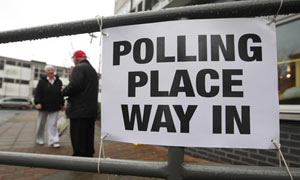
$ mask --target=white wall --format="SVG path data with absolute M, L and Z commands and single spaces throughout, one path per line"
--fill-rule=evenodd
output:
M 5 75 L 5 71 L 4 70 L 0 70 L 0 76 L 2 79 Z
M 26 80 L 30 80 L 31 78 L 31 70 L 30 68 L 26 68 L 18 66 L 8 65 L 6 64 L 4 68 L 4 73 L 2 77 L 7 78 L 17 79 Z
M 121 8 L 120 6 L 120 10 L 119 8 L 115 13 L 117 15 L 127 14 L 130 10 L 130 1 L 128 1 L 125 3 L 124 4 Z
M 0 78 L 3 78 L 2 84 L 2 88 L 0 88 L 0 97 L 5 96 L 15 96 L 26 97 L 32 99 L 33 99 L 33 97 L 32 92 L 35 87 L 36 89 L 39 80 L 35 80 L 33 79 L 34 71 L 35 67 L 34 64 L 31 64 L 31 68 L 24 67 L 15 65 L 5 64 L 4 66 L 4 70 L 0 70 Z M 63 83 L 64 87 L 65 86 L 69 84 L 69 79 L 64 77 L 60 77 L 60 79 Z M 29 84 L 24 84 L 16 83 L 17 80 L 22 80 L 29 81 Z M 14 79 L 14 83 L 10 83 L 4 82 L 5 77 L 6 78 Z M 99 95 L 98 101 L 100 102 L 101 94 L 100 92 Z M 19 62 L 19 60 L 9 59 L 14 61 Z

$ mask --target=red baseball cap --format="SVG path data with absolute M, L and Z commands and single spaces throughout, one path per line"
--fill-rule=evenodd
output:
M 73 57 L 74 59 L 74 57 L 79 58 L 86 58 L 87 57 L 84 51 L 80 50 L 78 50 L 74 52 Z

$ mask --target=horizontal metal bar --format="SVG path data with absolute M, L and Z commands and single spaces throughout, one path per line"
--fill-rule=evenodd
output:
M 250 17 L 272 15 L 277 13 L 281 0 L 252 0 L 250 1 L 239 1 L 219 3 L 213 4 L 199 5 L 166 9 L 155 11 L 149 11 L 136 13 L 132 13 L 124 15 L 112 16 L 103 18 L 103 28 L 137 24 L 157 22 L 173 20 L 177 20 L 182 18 L 195 19 L 222 18 L 245 17 Z M 95 32 L 100 30 L 99 25 L 96 18 L 79 21 L 71 22 L 28 28 L 0 32 L 0 44 L 3 43 L 31 40 L 69 35 L 73 35 L 87 33 Z M 300 0 L 285 0 L 279 14 L 300 13 Z
M 244 180 L 288 180 L 289 178 L 288 173 L 284 167 L 248 166 L 220 165 L 205 165 L 197 163 L 183 163 L 181 173 L 183 179 L 188 180 L 198 179 L 213 180 L 237 180 L 235 179 Z M 0 152 L 0 164 L 22 166 L 67 170 L 87 172 L 98 172 L 98 158 L 89 158 L 54 155 L 37 154 L 29 153 L 7 152 Z M 128 175 L 145 177 L 166 178 L 172 172 L 168 167 L 168 163 L 160 161 L 143 161 L 127 160 L 105 159 L 101 159 L 100 169 L 101 173 L 108 174 Z M 300 168 L 290 168 L 294 180 L 300 180 Z
M 183 178 L 186 180 L 197 180 L 201 179 L 210 180 L 289 180 L 290 178 L 288 173 L 285 167 L 280 167 L 258 166 L 248 166 L 226 165 L 203 165 L 199 164 L 183 163 Z M 294 180 L 300 180 L 300 168 L 290 168 Z
M 54 169 L 67 170 L 87 172 L 98 172 L 98 158 L 92 158 L 76 157 L 56 155 L 37 154 L 31 153 L 7 152 L 0 152 L 0 164 L 22 166 L 34 167 Z M 105 159 L 101 158 L 100 173 L 109 174 L 129 175 L 136 176 L 146 177 L 165 178 L 167 177 L 167 163 L 158 161 L 143 161 L 125 160 L 109 159 Z

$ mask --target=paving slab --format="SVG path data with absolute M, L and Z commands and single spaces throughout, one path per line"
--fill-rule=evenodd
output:
M 46 145 L 39 145 L 35 144 L 35 136 L 38 111 L 25 111 L 21 113 L 16 113 L 13 117 L 7 116 L 9 119 L 0 124 L 0 151 L 35 153 L 42 154 L 65 155 L 70 156 L 72 155 L 72 149 L 68 129 L 60 138 L 60 142 L 62 146 L 59 148 L 53 148 Z M 156 179 L 154 178 L 146 178 L 130 176 L 125 176 L 91 173 L 71 171 L 37 168 L 14 166 L 0 165 L 0 180 L 12 179 L 17 180 L 61 180 L 84 180 L 88 179 L 91 180 L 95 179 L 112 180 L 133 180 L 137 179 L 144 180 Z M 167 160 L 167 147 L 148 145 L 138 145 L 108 141 L 104 141 L 104 148 L 106 157 L 117 159 L 140 160 L 150 160 L 163 161 Z M 94 155 L 97 159 L 99 151 L 100 133 L 99 122 L 97 122 L 95 132 L 95 147 L 96 153 Z M 215 163 L 185 155 L 185 162 L 196 162 L 208 164 L 213 164 Z M 61 117 L 64 113 L 60 113 Z

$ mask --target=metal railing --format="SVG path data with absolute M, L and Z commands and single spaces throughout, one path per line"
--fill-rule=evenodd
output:
M 157 22 L 182 19 L 182 18 L 195 19 L 224 18 L 244 17 L 267 16 L 276 14 L 279 8 L 281 0 L 249 0 L 247 1 L 242 1 L 222 3 L 212 4 L 173 8 L 155 11 L 149 11 L 109 17 L 103 17 L 103 28 L 137 24 Z M 80 34 L 86 33 L 90 33 L 99 31 L 98 19 L 94 18 L 94 19 L 48 25 L 37 27 L 20 29 L 8 31 L 0 32 L 0 44 L 3 43 L 13 42 L 46 38 Z M 284 2 L 279 13 L 283 14 L 300 13 L 300 4 L 299 0 L 284 0 Z
M 200 180 L 260 180 L 286 180 L 290 178 L 284 167 L 248 166 L 226 165 L 207 165 L 195 163 L 184 163 L 183 160 L 184 155 L 183 148 L 177 147 L 169 147 L 168 154 L 168 162 L 160 161 L 141 161 L 135 160 L 101 159 L 100 168 L 100 173 L 108 174 L 129 175 L 145 177 L 162 178 L 169 180 L 191 180 L 195 179 Z M 5 152 L 0 152 L 0 164 L 23 166 L 45 168 L 77 171 L 98 173 L 98 158 L 89 158 L 54 155 L 37 154 L 29 153 Z M 300 179 L 300 168 L 290 168 L 294 180 Z
M 100 169 L 101 173 L 161 178 L 169 180 L 196 179 L 215 180 L 219 179 L 260 180 L 279 180 L 290 179 L 284 167 L 246 166 L 224 165 L 208 165 L 188 163 L 184 163 L 184 148 L 180 147 L 169 147 L 168 152 L 168 162 L 156 161 L 141 161 L 133 160 L 101 159 Z M 103 17 L 103 28 L 126 25 L 175 20 L 183 18 L 194 19 L 221 18 L 246 17 L 262 16 L 273 15 L 277 13 L 281 0 L 253 0 L 249 1 L 243 1 L 213 4 L 167 9 L 163 10 L 137 13 L 118 16 Z M 90 172 L 98 172 L 98 158 L 88 158 L 38 154 L 10 152 L 0 152 L 0 164 L 46 168 Z M 96 18 L 87 20 L 50 25 L 0 32 L 0 43 L 4 43 L 38 39 L 95 32 L 99 30 L 99 25 Z M 300 13 L 300 0 L 284 0 L 283 6 L 280 10 L 279 14 Z M 290 168 L 292 174 L 295 180 L 300 178 L 300 168 Z

